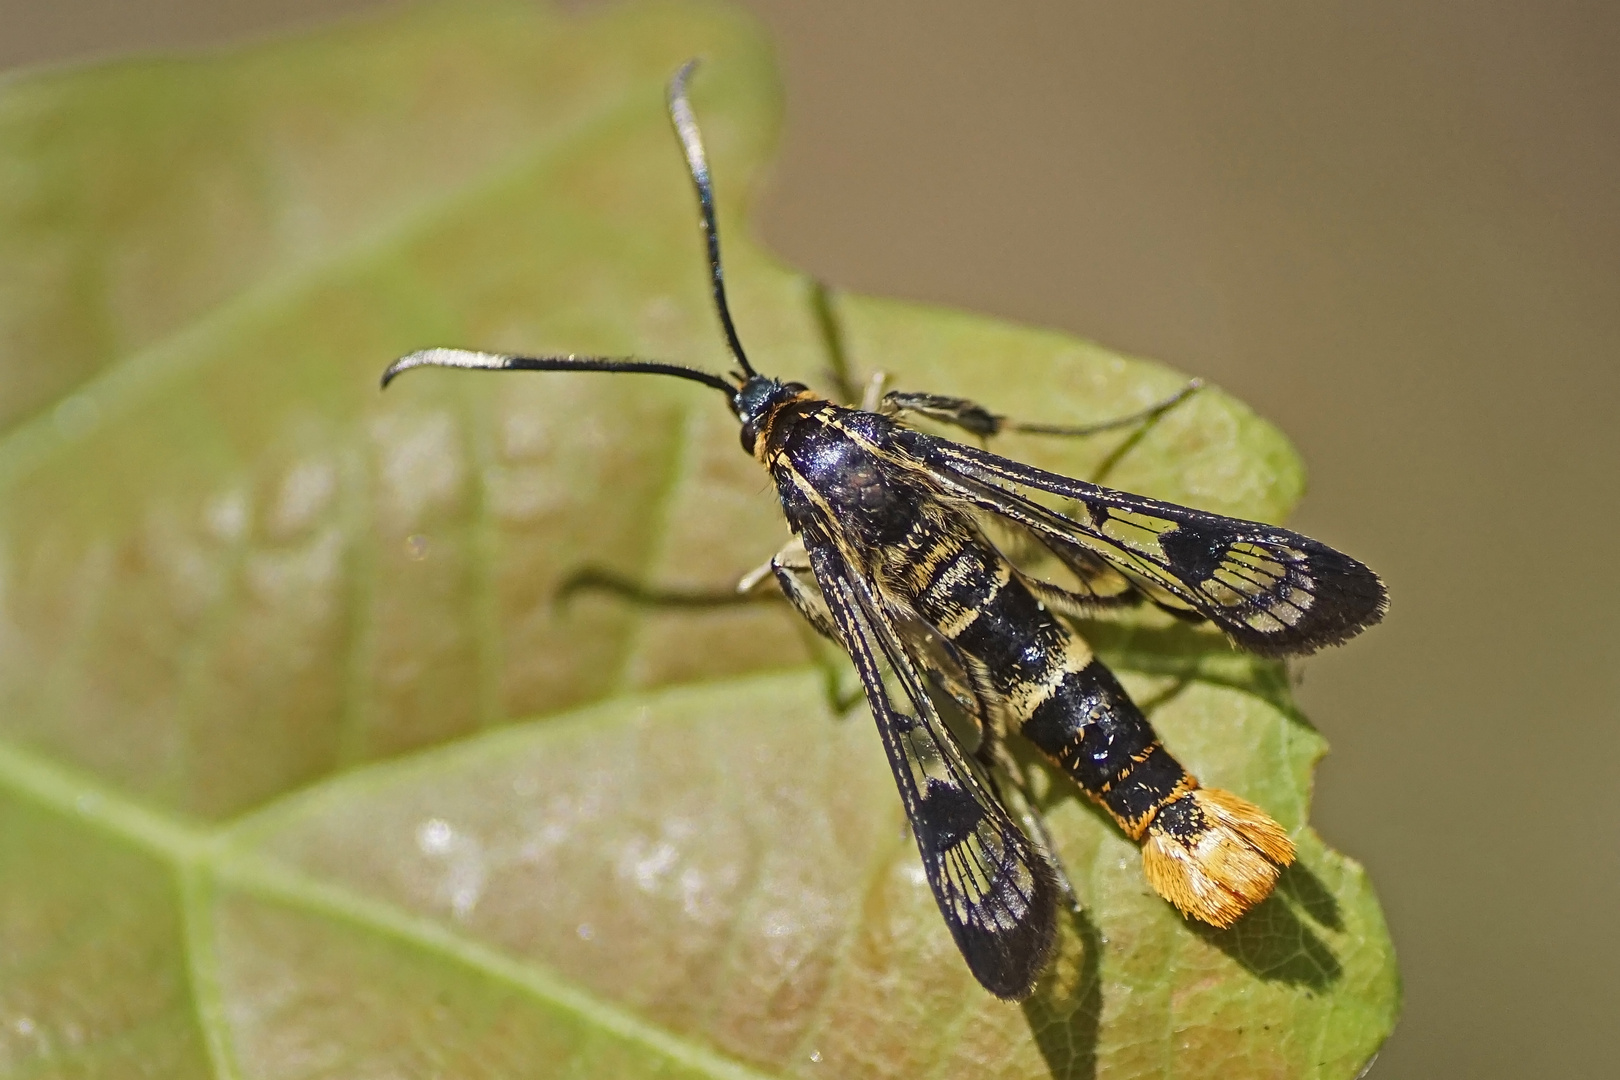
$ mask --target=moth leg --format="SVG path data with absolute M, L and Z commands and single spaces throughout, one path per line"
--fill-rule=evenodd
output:
M 734 589 L 673 589 L 646 585 L 636 580 L 609 570 L 587 567 L 575 572 L 559 586 L 555 598 L 557 603 L 566 604 L 577 592 L 596 591 L 609 593 L 630 602 L 646 606 L 698 608 L 725 606 L 775 600 L 774 593 L 760 587 L 772 574 L 778 560 L 787 557 L 808 570 L 808 560 L 801 543 L 795 538 L 772 558 L 742 577 Z
M 1134 590 L 1111 596 L 1081 594 L 1040 580 L 1018 571 L 1013 570 L 1020 582 L 1045 607 L 1062 615 L 1082 619 L 1095 618 L 1099 613 L 1139 604 L 1142 596 Z
M 558 588 L 553 601 L 560 606 L 566 605 L 578 592 L 603 592 L 642 606 L 698 609 L 738 605 L 774 599 L 769 593 L 742 592 L 736 589 L 679 589 L 647 585 L 627 576 L 601 568 L 585 567 L 566 578 Z
M 1007 429 L 1007 418 L 995 414 L 985 407 L 968 399 L 927 393 L 892 391 L 882 396 L 880 408 L 872 411 L 881 411 L 888 415 L 911 413 L 960 428 L 976 436 L 987 437 Z
M 838 645 L 832 618 L 820 593 L 808 583 L 811 564 L 801 542 L 796 537 L 772 558 L 743 577 L 734 589 L 686 590 L 651 587 L 625 576 L 597 568 L 584 568 L 563 581 L 553 602 L 564 606 L 577 592 L 602 591 L 639 606 L 698 609 L 777 601 L 777 593 L 762 586 L 774 577 L 783 595 L 816 633 Z M 839 715 L 846 713 L 863 699 L 860 689 L 846 690 L 841 686 L 845 672 L 835 656 L 811 639 L 806 642 L 813 661 L 822 673 L 825 693 L 830 708 Z
M 739 580 L 733 591 L 740 596 L 755 597 L 763 591 L 768 595 L 768 591 L 761 588 L 764 582 L 774 576 L 779 553 L 750 571 Z
M 925 393 L 890 392 L 882 397 L 881 411 L 889 414 L 914 413 L 942 423 L 954 426 L 983 438 L 1007 432 L 1081 437 L 1144 423 L 1155 419 L 1201 388 L 1202 380 L 1194 378 L 1172 395 L 1146 408 L 1124 416 L 1088 425 L 1060 425 L 1025 422 L 994 413 L 984 406 L 969 399 Z
M 824 282 L 818 280 L 811 283 L 810 304 L 829 364 L 827 374 L 840 404 L 853 405 L 861 399 L 853 384 L 850 361 L 841 322 L 835 308 L 831 290 Z
M 840 644 L 830 611 L 821 595 L 810 583 L 813 579 L 808 555 L 801 541 L 796 537 L 768 561 L 764 567 L 749 574 L 738 584 L 738 591 L 752 587 L 768 575 L 774 577 L 782 593 L 804 619 L 819 635 L 836 644 Z
M 895 395 L 885 392 L 890 377 L 888 373 L 880 370 L 875 372 L 869 377 L 862 396 L 861 410 L 871 412 L 889 412 L 886 406 L 888 399 Z
M 738 589 L 752 588 L 767 577 L 774 577 L 782 593 L 809 626 L 821 637 L 839 646 L 837 653 L 818 646 L 815 639 L 808 640 L 807 645 L 823 679 L 824 695 L 831 710 L 838 715 L 846 714 L 865 697 L 859 685 L 846 691 L 842 686 L 846 669 L 836 658 L 845 654 L 831 614 L 824 598 L 815 586 L 809 558 L 800 538 L 796 537 L 762 567 L 746 576 L 739 584 Z

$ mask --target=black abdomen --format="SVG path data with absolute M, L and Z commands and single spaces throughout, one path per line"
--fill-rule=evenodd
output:
M 1137 839 L 1159 808 L 1194 784 L 1180 764 L 1159 744 L 1150 724 L 1109 670 L 1092 656 L 1089 647 L 1023 586 L 1003 557 L 955 512 L 940 509 L 917 516 L 903 559 L 890 575 L 912 598 L 919 614 L 980 666 L 996 697 L 1008 703 L 1008 722 L 1106 808 L 1128 834 Z

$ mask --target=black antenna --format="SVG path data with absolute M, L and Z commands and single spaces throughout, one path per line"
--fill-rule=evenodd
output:
M 623 358 L 569 355 L 565 356 L 537 357 L 497 354 L 450 348 L 433 348 L 412 353 L 397 360 L 386 369 L 380 382 L 385 389 L 400 373 L 417 367 L 434 366 L 481 370 L 592 371 L 644 373 L 668 375 L 688 379 L 721 390 L 730 398 L 736 396 L 737 388 L 718 375 L 680 365 Z
M 681 365 L 628 358 L 577 355 L 532 357 L 449 348 L 433 348 L 414 352 L 397 360 L 384 371 L 381 382 L 385 389 L 400 373 L 417 367 L 434 366 L 479 370 L 588 371 L 661 374 L 688 379 L 720 390 L 733 399 L 740 388 L 719 375 Z M 729 349 L 742 369 L 741 381 L 757 377 L 740 344 L 726 301 L 712 188 L 704 147 L 686 92 L 686 82 L 699 61 L 693 59 L 680 67 L 668 87 L 669 111 L 697 193 L 712 279 L 713 297 Z
M 672 78 L 668 88 L 669 113 L 684 151 L 689 170 L 698 198 L 711 273 L 713 297 L 728 346 L 745 375 L 750 378 L 758 376 L 746 357 L 736 332 L 726 300 L 712 186 L 703 143 L 687 94 L 686 83 L 699 61 L 694 59 L 684 64 Z

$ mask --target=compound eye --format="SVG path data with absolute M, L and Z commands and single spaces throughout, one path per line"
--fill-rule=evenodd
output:
M 782 390 L 791 395 L 806 391 L 809 388 L 804 384 L 796 382 L 789 382 L 782 385 Z
M 754 454 L 756 444 L 760 434 L 761 421 L 765 418 L 761 415 L 750 418 L 742 424 L 740 432 L 740 441 L 743 450 L 750 455 Z

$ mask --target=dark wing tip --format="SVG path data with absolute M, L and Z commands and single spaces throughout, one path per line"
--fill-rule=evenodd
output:
M 1334 600 L 1322 609 L 1324 621 L 1319 632 L 1323 635 L 1323 644 L 1336 644 L 1355 636 L 1363 630 L 1381 621 L 1389 606 L 1388 592 L 1379 576 L 1364 564 L 1326 545 L 1314 544 L 1310 562 L 1323 584 L 1323 592 Z
M 1344 643 L 1381 621 L 1389 607 L 1388 592 L 1379 576 L 1366 565 L 1321 542 L 1298 536 L 1293 540 L 1303 548 L 1308 572 L 1315 582 L 1314 602 L 1297 624 L 1280 633 L 1261 632 L 1236 622 L 1222 624 L 1230 637 L 1245 650 L 1268 657 L 1301 656 Z
M 1035 873 L 1035 881 L 1024 909 L 1009 928 L 981 925 L 977 922 L 965 924 L 947 916 L 946 920 L 960 952 L 973 975 L 986 990 L 1001 1000 L 1021 1001 L 1029 997 L 1048 962 L 1055 942 L 1060 891 L 1055 874 L 1044 858 L 1033 852 L 1028 864 Z

